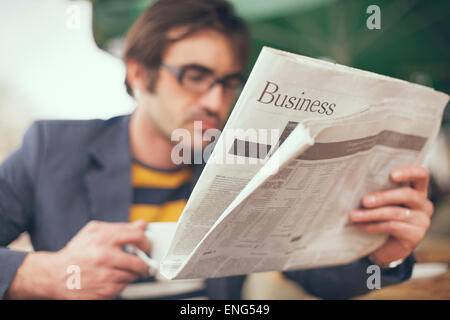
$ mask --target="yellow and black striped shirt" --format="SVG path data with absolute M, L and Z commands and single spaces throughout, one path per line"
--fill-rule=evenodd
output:
M 186 167 L 173 170 L 164 170 L 153 168 L 141 163 L 133 159 L 131 171 L 133 194 L 133 201 L 130 210 L 129 218 L 130 222 L 142 219 L 145 219 L 148 223 L 157 222 L 177 222 L 186 204 L 191 191 L 191 182 L 193 178 L 193 171 L 191 167 Z M 142 279 L 129 286 L 129 288 L 135 287 L 135 295 L 129 297 L 135 299 L 206 299 L 205 284 L 202 280 L 192 281 L 176 280 L 171 282 L 170 286 L 163 282 L 157 281 L 154 276 L 147 279 Z
M 130 212 L 130 222 L 141 219 L 145 219 L 148 223 L 155 222 L 177 222 L 179 217 L 185 206 L 190 193 L 190 185 L 193 175 L 192 169 L 189 167 L 171 170 L 164 170 L 152 168 L 134 160 L 132 164 L 133 203 Z

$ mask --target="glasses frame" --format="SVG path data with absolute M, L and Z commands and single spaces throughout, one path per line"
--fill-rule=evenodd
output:
M 235 91 L 239 88 L 230 88 L 225 85 L 227 79 L 231 77 L 236 77 L 240 80 L 242 87 L 245 83 L 245 79 L 241 73 L 230 74 L 220 78 L 215 77 L 213 71 L 206 67 L 199 65 L 189 65 L 178 67 L 173 66 L 160 62 L 160 66 L 164 68 L 170 72 L 177 77 L 178 82 L 181 86 L 185 88 L 185 86 L 183 83 L 183 77 L 187 70 L 192 67 L 197 67 L 205 69 L 210 71 L 212 76 L 214 80 L 207 89 L 196 91 L 198 90 L 191 90 L 195 92 L 202 93 L 209 91 L 212 88 L 217 84 L 221 84 L 223 88 L 230 90 Z

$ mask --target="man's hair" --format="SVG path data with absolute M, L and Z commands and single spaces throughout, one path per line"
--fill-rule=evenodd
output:
M 239 62 L 242 69 L 244 69 L 248 59 L 250 50 L 250 37 L 246 26 L 242 19 L 236 16 L 231 5 L 224 0 L 159 0 L 143 12 L 126 35 L 124 49 L 124 60 L 133 60 L 140 63 L 146 68 L 148 78 L 147 89 L 153 93 L 159 68 L 165 51 L 169 45 L 186 37 L 198 31 L 207 29 L 216 31 L 224 35 L 231 41 L 235 58 Z M 179 27 L 183 32 L 175 38 L 169 38 L 169 32 Z M 133 95 L 132 89 L 126 78 L 125 85 L 129 94 Z

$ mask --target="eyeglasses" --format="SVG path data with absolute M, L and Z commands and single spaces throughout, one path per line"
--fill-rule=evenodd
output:
M 193 64 L 180 67 L 176 67 L 161 63 L 161 66 L 176 76 L 181 86 L 191 91 L 199 93 L 203 93 L 209 90 L 217 83 L 222 85 L 224 89 L 234 93 L 245 81 L 243 77 L 240 73 L 232 74 L 226 76 L 222 78 L 216 78 L 212 70 L 204 66 Z

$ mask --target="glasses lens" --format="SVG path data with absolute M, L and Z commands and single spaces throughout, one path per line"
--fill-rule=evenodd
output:
M 181 80 L 182 85 L 186 88 L 198 92 L 202 92 L 208 90 L 211 85 L 214 81 L 214 77 L 211 71 L 200 68 L 192 67 L 187 67 L 184 71 Z
M 243 78 L 239 75 L 232 75 L 234 76 L 230 76 L 223 79 L 223 84 L 226 89 L 235 90 L 239 88 L 244 82 Z

